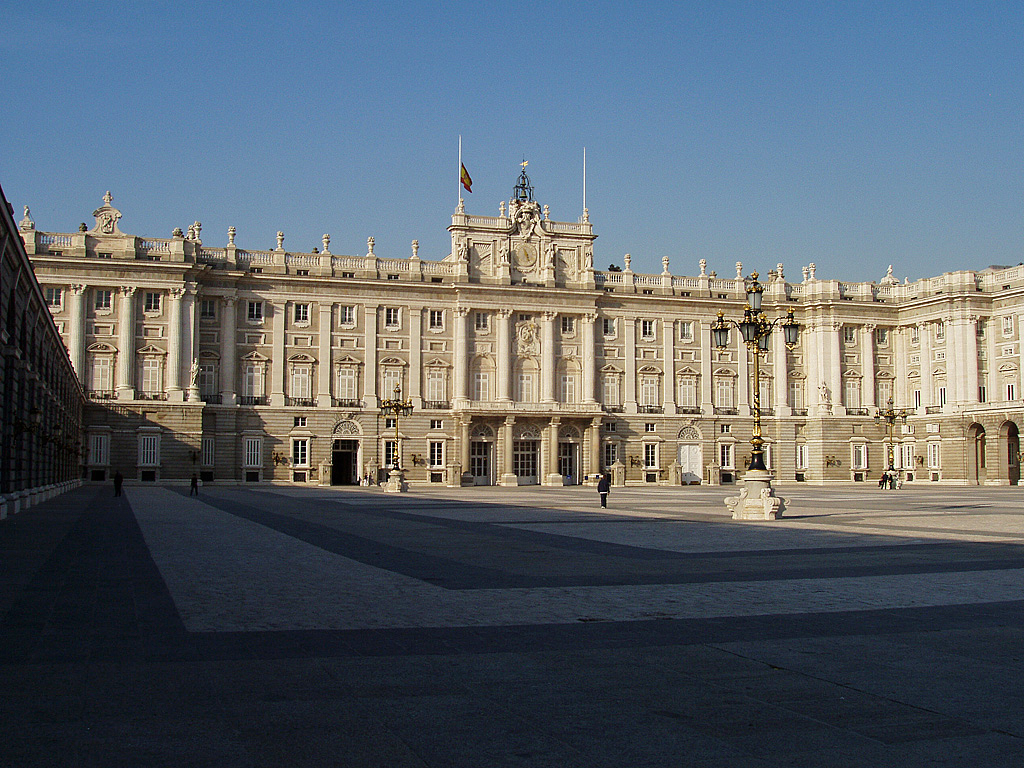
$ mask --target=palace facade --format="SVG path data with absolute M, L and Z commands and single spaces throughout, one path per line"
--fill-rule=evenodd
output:
M 813 263 L 787 276 L 781 263 L 761 275 L 768 318 L 793 310 L 802 330 L 793 350 L 774 332 L 754 384 L 750 354 L 734 331 L 725 350 L 712 347 L 711 325 L 720 313 L 739 321 L 745 305 L 743 266 L 737 262 L 734 275 L 717 275 L 701 260 L 696 276 L 675 276 L 666 257 L 661 274 L 634 274 L 627 254 L 622 268 L 594 269 L 594 231 L 586 210 L 577 222 L 556 221 L 536 202 L 525 173 L 496 216 L 469 215 L 461 202 L 450 220 L 451 252 L 439 260 L 421 260 L 415 240 L 408 257 L 376 254 L 372 236 L 363 255 L 335 255 L 328 235 L 308 253 L 288 250 L 280 231 L 274 250 L 243 250 L 229 228 L 226 245 L 207 245 L 199 221 L 167 238 L 126 235 L 110 194 L 77 233 L 39 231 L 27 213 L 19 228 L 51 312 L 87 393 L 85 477 L 103 481 L 117 469 L 133 481 L 184 481 L 195 472 L 206 482 L 348 484 L 382 477 L 398 455 L 410 484 L 576 484 L 607 470 L 618 484 L 733 483 L 749 456 L 754 386 L 758 387 L 768 462 L 779 483 L 873 482 L 892 460 L 909 483 L 1017 484 L 1020 476 L 1024 300 L 1024 266 L 955 272 L 902 285 L 890 273 L 878 282 L 856 283 L 818 277 Z M 379 405 L 397 391 L 413 406 L 408 416 L 381 413 Z M 891 426 L 872 418 L 890 402 L 908 415 Z

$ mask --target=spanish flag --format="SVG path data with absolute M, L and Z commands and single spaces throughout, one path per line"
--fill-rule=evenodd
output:
M 472 192 L 471 188 L 472 180 L 469 174 L 464 165 L 460 163 L 460 179 L 463 186 L 467 192 Z

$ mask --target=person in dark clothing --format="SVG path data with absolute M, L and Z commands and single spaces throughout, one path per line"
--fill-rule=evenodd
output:
M 604 473 L 598 483 L 597 489 L 600 496 L 601 508 L 607 508 L 607 499 L 610 489 L 610 485 L 611 483 L 609 474 Z
M 190 489 L 190 496 L 194 495 L 198 497 L 198 477 L 194 472 L 191 478 Z
M 116 471 L 113 478 L 114 488 L 114 496 L 122 496 L 122 491 L 123 477 L 120 471 Z

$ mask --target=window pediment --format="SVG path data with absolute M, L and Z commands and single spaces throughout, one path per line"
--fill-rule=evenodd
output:
M 138 350 L 138 354 L 143 355 L 165 355 L 167 351 L 163 349 L 154 345 L 147 345 Z
M 302 353 L 298 353 L 289 357 L 288 360 L 291 363 L 309 363 L 311 364 L 316 362 L 316 359 L 311 356 L 307 354 Z
M 91 345 L 87 348 L 87 352 L 94 353 L 116 353 L 117 349 L 111 345 L 100 342 Z

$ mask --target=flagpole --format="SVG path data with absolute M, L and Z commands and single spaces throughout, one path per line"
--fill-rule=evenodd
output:
M 462 153 L 462 148 L 461 135 L 459 135 L 459 163 L 457 175 L 457 187 L 458 191 L 457 200 L 457 205 L 462 202 L 461 193 L 461 182 L 462 160 L 461 161 Z
M 583 151 L 583 208 L 585 212 L 587 208 L 586 197 L 586 149 L 584 146 Z

